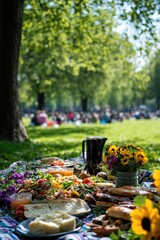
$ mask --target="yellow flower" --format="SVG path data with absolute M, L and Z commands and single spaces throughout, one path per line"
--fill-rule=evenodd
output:
M 140 147 L 136 147 L 133 145 L 124 145 L 118 146 L 118 147 L 114 145 L 111 145 L 107 147 L 105 153 L 105 157 L 102 161 L 108 168 L 108 170 L 122 171 L 126 172 L 127 171 L 134 171 L 138 169 L 143 165 L 144 166 L 148 161 L 147 155 L 145 153 Z
M 129 150 L 125 148 L 123 150 L 121 147 L 120 152 L 120 154 L 124 156 L 126 156 L 124 157 L 129 159 L 133 157 L 133 155 Z
M 139 151 L 135 153 L 135 158 L 136 162 L 141 164 L 142 165 L 146 164 L 148 162 L 148 158 L 147 158 L 145 153 L 143 151 Z
M 156 170 L 153 174 L 154 183 L 157 188 L 158 191 L 160 191 L 160 170 Z
M 132 226 L 131 224 L 132 229 L 136 234 L 145 236 L 145 239 L 151 239 L 151 235 L 152 237 L 156 237 L 159 236 L 160 232 L 159 228 L 160 220 L 160 216 L 157 208 L 154 208 L 153 205 L 152 201 L 150 199 L 146 199 L 145 204 L 143 205 L 138 209 L 133 210 L 130 215 L 131 216 Z
M 139 151 L 143 151 L 141 147 L 137 147 L 135 148 Z
M 130 161 L 128 157 L 125 157 L 121 159 L 121 164 L 124 165 L 128 165 Z
M 117 152 L 118 148 L 114 145 L 113 145 L 109 147 L 108 151 L 109 155 L 115 156 Z

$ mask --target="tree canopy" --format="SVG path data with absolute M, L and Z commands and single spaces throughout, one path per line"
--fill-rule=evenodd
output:
M 100 101 L 106 103 L 105 98 L 110 95 L 109 89 L 112 90 L 111 85 L 115 81 L 119 89 L 121 84 L 117 81 L 127 81 L 130 75 L 129 68 L 127 69 L 126 65 L 131 65 L 130 59 L 134 56 L 135 53 L 132 45 L 128 40 L 126 36 L 120 36 L 116 31 L 116 17 L 115 19 L 117 5 L 114 2 L 106 3 L 95 1 L 81 1 L 80 5 L 78 1 L 54 1 L 54 5 L 51 1 L 26 2 L 24 13 L 23 38 L 21 54 L 21 71 L 22 86 L 27 81 L 31 87 L 28 90 L 34 98 L 37 93 L 45 91 L 50 99 L 55 98 L 60 101 L 57 97 L 57 91 L 63 98 L 64 92 L 68 92 L 67 95 L 79 100 L 83 104 L 84 110 L 88 109 L 86 105 L 89 99 L 93 104 L 93 99 L 99 96 L 103 95 L 103 98 L 99 97 Z M 115 72 L 119 71 L 118 78 L 115 80 L 115 75 L 110 73 L 110 71 Z M 105 94 L 101 94 L 103 86 L 107 86 Z
M 120 25 L 122 19 L 133 25 L 137 30 L 133 32 L 133 37 L 143 42 L 145 40 L 148 46 L 156 40 L 156 36 L 155 25 L 160 13 L 160 7 L 159 0 L 142 1 L 132 0 L 53 0 L 19 0 L 15 1 L 9 0 L 1 0 L 0 3 L 0 75 L 1 80 L 0 107 L 1 112 L 4 117 L 0 122 L 0 139 L 14 140 L 19 141 L 27 138 L 20 121 L 18 90 L 18 82 L 20 95 L 25 97 L 25 101 L 32 104 L 35 102 L 36 97 L 42 100 L 42 106 L 38 107 L 44 107 L 44 97 L 50 101 L 54 100 L 58 103 L 66 104 L 64 100 L 68 103 L 73 99 L 83 103 L 85 107 L 88 101 L 100 104 L 106 103 L 106 100 L 115 107 L 122 105 L 129 105 L 133 99 L 138 102 L 144 101 L 145 94 L 149 85 L 147 72 L 144 67 L 140 72 L 136 72 L 134 63 L 135 47 L 130 41 L 126 33 L 121 34 L 116 31 L 118 25 Z M 156 74 L 152 74 L 151 80 L 156 79 Z M 19 75 L 17 79 L 18 67 L 19 65 Z M 20 45 L 21 47 L 21 52 L 19 56 Z M 4 101 L 6 105 L 4 108 Z

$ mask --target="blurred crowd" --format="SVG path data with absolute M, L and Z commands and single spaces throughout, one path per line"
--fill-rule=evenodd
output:
M 130 119 L 134 119 L 138 120 L 143 119 L 160 118 L 160 111 L 152 112 L 150 112 L 145 109 L 137 109 L 133 111 L 118 111 L 107 108 L 107 109 L 99 111 L 87 112 L 78 112 L 74 111 L 64 112 L 59 111 L 47 112 L 44 110 L 38 110 L 34 113 L 28 114 L 31 119 L 31 126 L 39 126 L 48 127 L 46 126 L 54 127 L 58 127 L 62 124 L 66 123 L 70 123 L 78 126 L 84 123 L 97 123 L 106 124 L 111 123 L 115 121 L 119 121 L 121 122 L 126 119 L 128 120 Z

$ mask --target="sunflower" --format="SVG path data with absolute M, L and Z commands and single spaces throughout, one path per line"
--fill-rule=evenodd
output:
M 121 159 L 121 164 L 124 165 L 128 165 L 130 161 L 127 157 L 125 157 Z
M 113 170 L 113 172 L 120 171 L 134 171 L 139 169 L 140 167 L 145 165 L 148 161 L 147 155 L 145 153 L 140 147 L 136 147 L 133 145 L 118 146 L 114 145 L 109 145 L 106 149 L 105 153 L 105 157 L 106 161 L 104 159 L 103 161 L 104 165 L 106 163 L 108 170 Z
M 111 155 L 115 156 L 117 153 L 118 148 L 114 145 L 113 145 L 109 147 L 108 151 L 109 155 Z
M 145 204 L 143 205 L 138 209 L 133 210 L 130 214 L 132 223 L 131 228 L 132 226 L 132 229 L 136 234 L 145 236 L 145 239 L 149 240 L 151 237 L 155 237 L 159 236 L 160 230 L 159 232 L 160 216 L 158 210 L 158 209 L 153 207 L 153 204 L 151 200 L 150 199 L 146 199 Z
M 153 174 L 154 184 L 157 188 L 158 191 L 160 191 L 160 170 L 156 170 Z
M 142 164 L 140 165 L 144 165 L 148 162 L 148 158 L 147 158 L 145 153 L 143 151 L 139 151 L 135 153 L 135 160 L 136 162 Z
M 125 148 L 123 150 L 121 147 L 120 152 L 120 154 L 124 156 L 126 158 L 130 159 L 134 156 L 133 155 L 129 150 Z

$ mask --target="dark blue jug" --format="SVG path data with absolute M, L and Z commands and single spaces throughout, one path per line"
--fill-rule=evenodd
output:
M 107 139 L 106 137 L 96 136 L 90 136 L 92 137 L 87 137 L 86 139 L 82 141 L 82 154 L 85 164 L 86 164 L 85 169 L 88 173 L 92 175 L 96 175 L 99 170 L 98 165 L 102 160 L 102 156 L 104 145 Z

